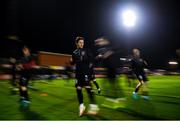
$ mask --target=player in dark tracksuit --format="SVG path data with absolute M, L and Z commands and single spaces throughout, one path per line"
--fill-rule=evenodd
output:
M 148 94 L 148 88 L 147 84 L 148 78 L 147 80 L 146 74 L 144 70 L 145 67 L 147 67 L 147 63 L 141 58 L 140 57 L 140 50 L 138 49 L 133 49 L 133 59 L 131 60 L 131 64 L 133 71 L 134 72 L 136 76 L 139 81 L 139 82 L 136 87 L 134 92 L 133 93 L 133 98 L 136 99 L 137 99 L 137 94 L 139 90 L 142 85 L 144 86 L 144 90 L 142 91 L 144 91 L 144 95 L 142 97 L 145 99 L 149 99 L 147 92 Z
M 91 91 L 92 87 L 91 89 L 89 74 L 90 76 L 90 71 L 89 69 L 91 65 L 91 63 L 93 59 L 92 55 L 90 51 L 86 49 L 84 49 L 84 38 L 82 37 L 77 37 L 75 42 L 77 47 L 77 49 L 73 52 L 71 62 L 71 64 L 75 64 L 76 66 L 75 76 L 76 80 L 75 85 L 77 93 L 78 100 L 80 105 L 79 108 L 79 116 L 82 116 L 85 110 L 85 107 L 83 103 L 83 98 L 82 89 L 84 86 L 88 94 L 90 101 L 90 110 L 87 112 L 90 114 L 97 114 L 98 108 L 98 107 L 95 103 L 94 97 L 92 92 Z
M 24 57 L 18 62 L 19 64 L 18 63 L 17 67 L 20 71 L 20 79 L 19 84 L 20 100 L 22 105 L 24 106 L 28 106 L 29 102 L 30 104 L 28 93 L 28 88 L 27 88 L 30 77 L 31 79 L 32 74 L 32 70 L 34 66 L 36 66 L 35 60 L 33 56 L 31 54 L 29 48 L 25 47 L 23 47 L 23 51 Z
M 117 71 L 117 63 L 116 52 L 116 48 L 110 44 L 110 41 L 106 38 L 102 37 L 95 40 L 95 45 L 97 48 L 97 54 L 96 58 L 103 66 L 103 67 L 107 69 L 107 77 L 110 84 L 110 88 L 109 89 L 108 87 L 106 92 L 110 94 L 108 95 L 113 98 L 118 98 L 118 96 L 120 93 L 118 93 L 120 88 L 118 84 L 117 74 L 116 69 Z M 121 97 L 123 95 L 121 92 Z M 109 93 L 110 92 L 112 93 Z

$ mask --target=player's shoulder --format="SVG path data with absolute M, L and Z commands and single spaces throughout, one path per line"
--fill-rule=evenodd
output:
M 73 51 L 73 54 L 77 54 L 78 53 L 78 49 L 77 49 Z
M 131 57 L 130 62 L 135 62 L 136 60 L 136 58 L 132 58 Z

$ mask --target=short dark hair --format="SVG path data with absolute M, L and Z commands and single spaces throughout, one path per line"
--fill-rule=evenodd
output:
M 22 51 L 27 50 L 30 52 L 31 52 L 30 48 L 29 47 L 25 45 L 24 47 L 23 45 Z
M 80 39 L 81 40 L 84 40 L 84 37 L 78 36 L 77 38 L 76 36 L 75 43 L 78 43 Z
M 28 49 L 29 50 L 28 46 L 25 45 L 25 47 L 24 45 L 22 49 L 25 50 L 23 49 Z

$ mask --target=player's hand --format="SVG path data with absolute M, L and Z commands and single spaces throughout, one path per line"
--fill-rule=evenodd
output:
M 16 63 L 16 59 L 14 58 L 10 58 L 9 62 L 10 61 L 12 63 Z
M 21 70 L 24 69 L 22 64 L 18 64 L 16 67 L 17 70 Z
M 89 66 L 90 69 L 93 65 L 93 63 L 90 63 Z
M 145 60 L 144 62 L 145 66 L 148 66 L 147 62 Z
M 70 59 L 70 64 L 73 65 L 74 65 L 74 62 L 72 56 Z
M 104 55 L 100 54 L 96 56 L 95 59 L 99 59 L 103 57 L 103 56 Z
M 36 65 L 31 67 L 35 69 L 40 69 L 41 67 Z
M 73 62 L 72 56 L 70 59 L 70 62 Z

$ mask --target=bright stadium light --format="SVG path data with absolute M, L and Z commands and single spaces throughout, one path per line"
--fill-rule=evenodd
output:
M 114 16 L 114 21 L 113 26 L 116 31 L 118 35 L 120 31 L 123 34 L 120 34 L 128 37 L 131 37 L 135 35 L 136 36 L 142 32 L 144 32 L 145 29 L 142 29 L 142 28 L 144 24 L 145 19 L 146 21 L 146 16 L 144 15 L 144 11 L 137 4 L 127 3 L 128 4 L 119 5 L 117 6 Z M 111 23 L 112 25 L 112 22 Z
M 135 12 L 136 11 L 130 10 L 124 10 L 122 13 L 122 17 L 123 25 L 127 27 L 134 27 L 136 24 L 137 16 Z

